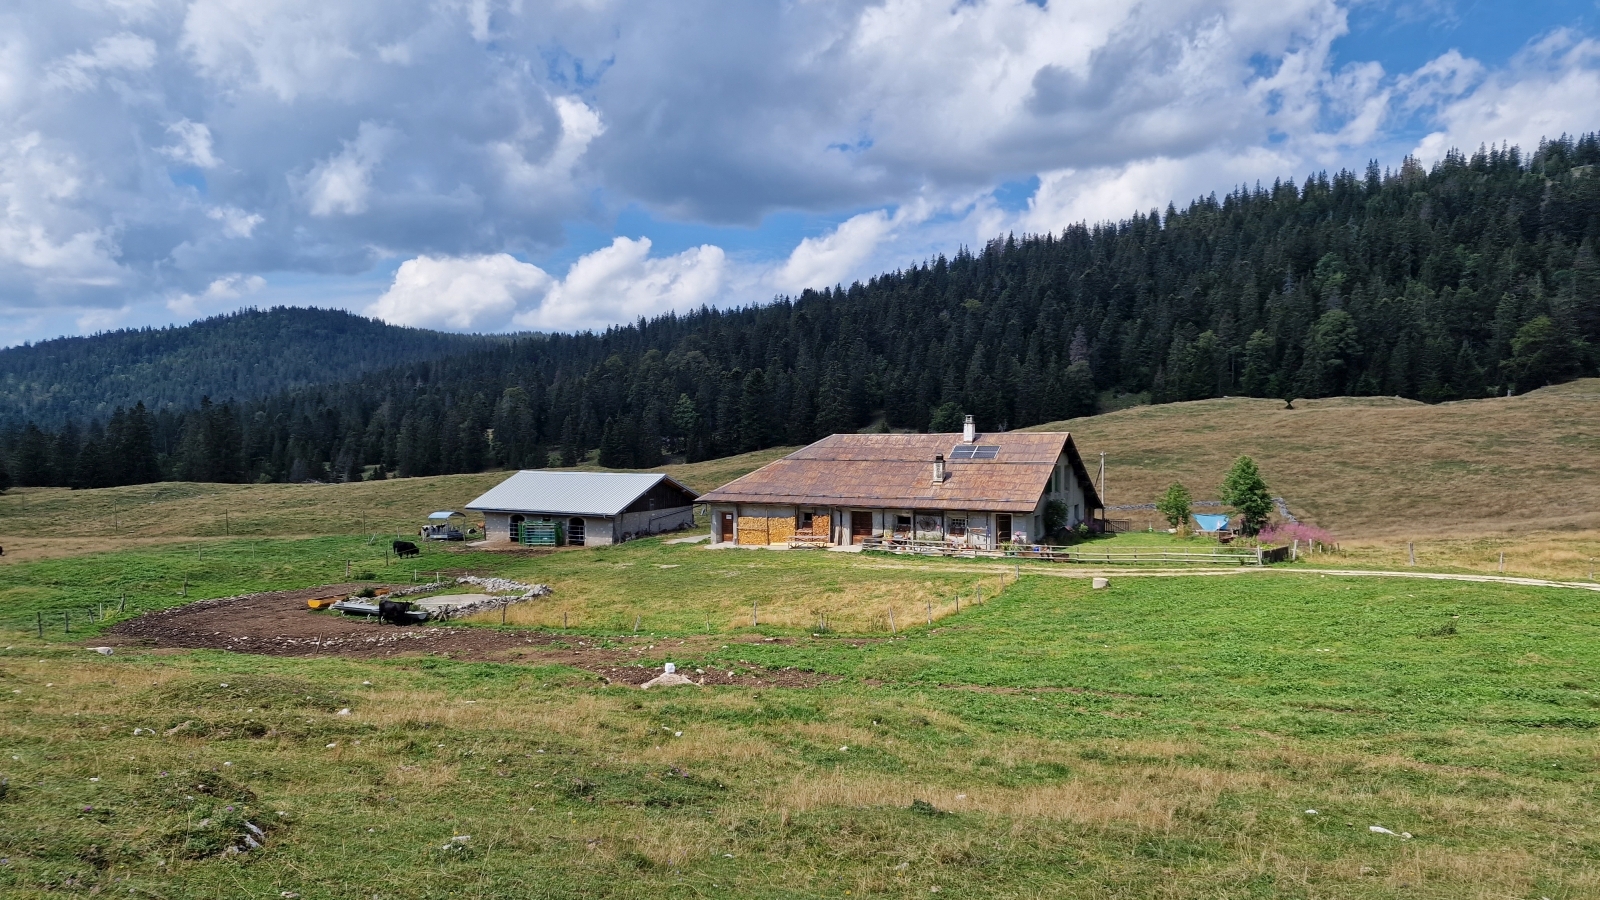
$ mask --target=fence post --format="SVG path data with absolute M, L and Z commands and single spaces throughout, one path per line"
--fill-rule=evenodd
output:
M 36 611 L 36 622 L 38 631 L 38 635 L 41 640 L 43 639 L 43 635 L 42 612 Z
M 891 605 L 888 609 L 888 619 L 892 635 L 896 634 L 896 623 L 895 623 L 893 607 Z
M 758 601 L 752 601 L 752 627 L 758 627 L 759 623 L 758 616 Z
M 70 612 L 64 610 L 63 614 L 64 618 L 64 632 L 70 634 Z
M 126 608 L 126 593 L 124 590 L 121 595 L 121 599 L 119 608 L 119 612 L 125 612 Z
M 960 611 L 959 600 L 960 602 L 959 591 L 955 595 L 954 601 L 955 605 L 955 611 L 958 615 Z
M 1295 539 L 1292 546 L 1291 561 L 1294 562 L 1298 561 L 1298 539 Z
M 1498 571 L 1504 572 L 1505 553 L 1502 551 L 1499 556 L 1499 567 Z
M 933 617 L 932 612 L 931 601 L 928 601 L 927 606 L 927 610 L 928 624 L 931 626 L 933 623 Z
M 642 616 L 636 614 L 636 619 L 634 625 L 633 631 L 637 634 L 640 629 L 640 625 Z
M 1264 548 L 1258 547 L 1256 549 L 1257 562 L 1258 566 L 1264 566 Z
M 1416 562 L 1414 548 L 1414 544 L 1409 541 L 1407 545 L 1408 549 L 1408 558 L 1409 560 L 1408 565 L 1415 566 Z

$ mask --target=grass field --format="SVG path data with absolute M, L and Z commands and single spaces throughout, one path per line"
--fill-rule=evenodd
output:
M 1071 430 L 1088 462 L 1106 452 L 1108 504 L 1152 503 L 1172 480 L 1183 480 L 1197 499 L 1216 499 L 1225 470 L 1239 453 L 1253 456 L 1274 493 L 1286 498 L 1294 512 L 1330 529 L 1347 541 L 1375 537 L 1452 538 L 1462 535 L 1600 528 L 1600 379 L 1585 379 L 1516 396 L 1433 405 L 1388 398 L 1339 398 L 1297 401 L 1291 411 L 1281 401 L 1240 398 L 1139 407 L 1025 430 Z
M 425 511 L 458 506 L 503 476 L 494 473 L 347 485 L 159 485 L 98 491 L 14 490 L 0 500 L 0 896 L 121 895 L 170 898 L 715 897 L 1475 898 L 1600 897 L 1600 609 L 1591 590 L 1315 574 L 1309 567 L 1406 568 L 1409 539 L 1424 570 L 1497 572 L 1579 580 L 1600 545 L 1593 518 L 1596 380 L 1507 399 L 1431 407 L 1388 401 L 1316 401 L 1292 412 L 1238 400 L 1127 410 L 1069 424 L 1088 455 L 1108 446 L 1112 504 L 1152 495 L 1177 473 L 1203 498 L 1236 452 L 1255 454 L 1275 491 L 1340 536 L 1344 550 L 1266 572 L 1210 577 L 1113 577 L 1110 590 L 1090 591 L 1084 568 L 803 551 L 715 550 L 653 538 L 616 547 L 513 555 L 436 546 L 403 563 L 384 554 L 388 534 L 409 533 Z M 434 572 L 488 574 L 553 585 L 554 595 L 463 624 L 600 650 L 647 667 L 813 671 L 818 687 L 637 689 L 603 685 L 590 669 L 412 654 L 382 660 L 121 648 L 110 658 L 87 652 L 116 621 L 194 600 L 355 580 L 406 583 Z M 695 488 L 710 488 L 781 454 L 779 450 L 671 469 Z M 1121 535 L 1095 547 L 1207 549 L 1208 542 L 1151 533 Z M 264 847 L 229 855 L 253 830 Z
M 1233 578 L 1117 579 L 1109 591 L 1090 591 L 1082 580 L 1027 575 L 984 603 L 889 637 L 814 636 L 803 626 L 731 627 L 724 645 L 673 658 L 669 636 L 703 631 L 697 614 L 655 622 L 645 664 L 799 666 L 839 677 L 820 689 L 605 689 L 575 670 L 414 658 L 375 662 L 201 653 L 96 655 L 14 634 L 0 658 L 1 889 L 14 896 L 96 891 L 167 897 L 674 897 L 953 896 L 1581 898 L 1600 892 L 1600 754 L 1592 737 L 1600 719 L 1600 617 L 1587 591 L 1267 574 Z M 762 581 L 838 579 L 843 595 L 870 606 L 890 581 L 941 584 L 939 572 L 853 568 L 884 562 L 860 557 L 652 546 L 646 542 L 600 553 L 521 558 L 502 570 L 557 575 L 592 554 L 594 610 L 681 593 L 665 558 L 702 576 L 742 565 L 773 566 Z M 219 856 L 249 821 L 265 830 L 264 850 Z M 742 632 L 787 636 L 776 643 L 739 639 Z M 317 542 L 328 565 L 339 547 Z

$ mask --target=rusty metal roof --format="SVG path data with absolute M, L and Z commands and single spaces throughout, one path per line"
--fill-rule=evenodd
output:
M 1065 451 L 1086 493 L 1086 506 L 1093 510 L 1101 505 L 1069 433 L 1009 432 L 979 435 L 973 445 L 962 445 L 961 434 L 837 434 L 823 439 L 700 497 L 701 503 L 756 503 L 877 508 L 977 510 L 1003 512 L 1032 512 L 1044 492 L 1058 456 Z M 971 446 L 998 447 L 992 459 L 951 459 L 954 448 Z M 941 454 L 946 457 L 946 481 L 933 484 L 934 456 Z

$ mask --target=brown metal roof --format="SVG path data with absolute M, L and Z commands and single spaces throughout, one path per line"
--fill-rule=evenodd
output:
M 823 439 L 700 497 L 701 503 L 756 503 L 877 508 L 976 510 L 1003 512 L 1032 512 L 1044 491 L 1057 457 L 1064 449 L 1086 492 L 1086 507 L 1099 509 L 1100 501 L 1068 433 L 1009 432 L 979 435 L 974 445 L 999 447 L 995 459 L 966 460 L 950 458 L 952 449 L 961 445 L 961 434 L 837 434 Z M 946 457 L 946 480 L 937 486 L 932 480 L 935 454 Z

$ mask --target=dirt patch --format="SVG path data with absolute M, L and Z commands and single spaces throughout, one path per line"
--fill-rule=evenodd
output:
M 310 609 L 305 604 L 310 599 L 346 594 L 374 584 L 335 584 L 293 591 L 276 591 L 204 601 L 144 615 L 112 627 L 105 638 L 106 644 L 161 649 L 205 649 L 278 656 L 332 656 L 366 658 L 392 658 L 410 655 L 430 655 L 462 660 L 531 664 L 562 664 L 591 672 L 608 683 L 638 685 L 660 674 L 660 666 L 644 663 L 646 653 L 656 656 L 667 650 L 702 659 L 724 644 L 708 637 L 663 644 L 659 639 L 594 639 L 544 633 L 439 625 L 399 627 Z M 838 678 L 794 669 L 772 669 L 741 663 L 731 668 L 692 667 L 684 673 L 709 686 L 770 687 L 812 687 Z

